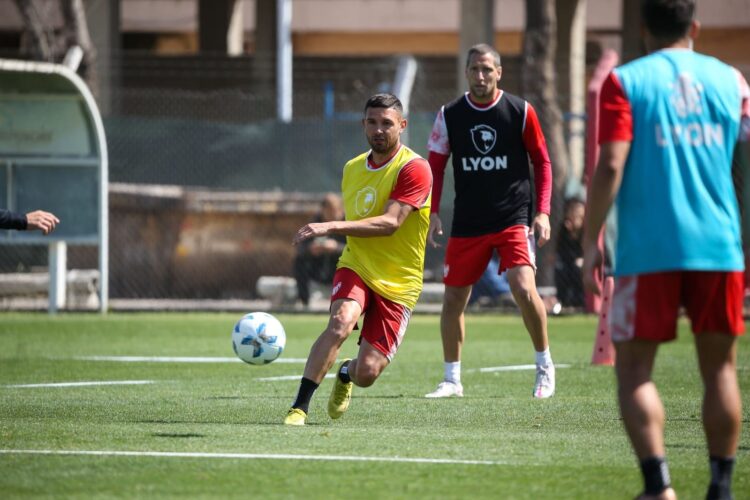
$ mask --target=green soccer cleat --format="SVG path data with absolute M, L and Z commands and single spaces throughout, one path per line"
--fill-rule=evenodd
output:
M 328 414 L 333 419 L 339 419 L 347 410 L 350 403 L 353 385 L 353 382 L 343 383 L 339 378 L 338 373 L 343 365 L 351 360 L 347 359 L 340 364 L 335 377 L 335 381 L 332 390 L 328 403 Z
M 307 415 L 303 410 L 296 408 L 291 408 L 288 413 L 284 420 L 284 425 L 297 426 L 304 426 L 306 421 Z

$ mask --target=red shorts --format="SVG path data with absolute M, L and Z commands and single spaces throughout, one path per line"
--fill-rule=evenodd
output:
M 364 318 L 360 336 L 384 355 L 391 361 L 403 339 L 412 311 L 405 306 L 389 300 L 372 291 L 365 283 L 353 270 L 346 268 L 336 270 L 333 281 L 334 286 L 330 302 L 341 299 L 352 299 L 361 305 Z
M 639 339 L 663 342 L 675 339 L 679 308 L 683 305 L 690 320 L 694 334 L 709 332 L 739 336 L 744 332 L 743 311 L 744 281 L 743 272 L 673 271 L 620 277 L 616 279 L 609 320 L 612 339 L 617 342 Z
M 528 265 L 535 269 L 535 247 L 534 236 L 526 225 L 514 225 L 499 232 L 475 237 L 453 237 L 449 238 L 446 250 L 443 281 L 447 286 L 461 287 L 471 285 L 477 282 L 491 260 L 493 251 L 497 251 L 499 258 L 499 273 L 511 268 L 521 265 Z

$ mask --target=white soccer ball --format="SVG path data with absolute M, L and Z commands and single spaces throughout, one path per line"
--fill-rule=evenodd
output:
M 236 324 L 232 333 L 232 343 L 235 354 L 244 362 L 255 365 L 261 365 L 270 363 L 277 359 L 283 351 L 286 341 L 286 336 L 284 328 L 278 320 L 270 314 L 262 312 L 254 312 L 244 315 Z

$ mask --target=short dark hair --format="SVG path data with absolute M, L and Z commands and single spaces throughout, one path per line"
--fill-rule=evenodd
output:
M 466 65 L 467 69 L 472 56 L 476 54 L 481 55 L 485 54 L 489 54 L 493 57 L 496 67 L 501 67 L 501 59 L 500 55 L 493 47 L 489 45 L 484 43 L 480 43 L 475 45 L 470 48 L 467 54 Z
M 370 97 L 367 101 L 364 110 L 366 115 L 368 108 L 383 108 L 388 109 L 393 108 L 403 115 L 403 106 L 400 100 L 395 95 L 388 93 L 379 93 Z
M 641 14 L 646 28 L 651 35 L 658 39 L 668 41 L 673 41 L 678 40 L 686 36 L 694 18 L 696 4 L 695 0 L 642 0 L 641 9 Z

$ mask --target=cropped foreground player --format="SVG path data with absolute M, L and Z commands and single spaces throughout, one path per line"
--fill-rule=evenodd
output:
M 731 176 L 732 157 L 738 135 L 746 137 L 750 126 L 750 92 L 743 76 L 735 69 L 715 59 L 691 51 L 692 41 L 698 34 L 694 0 L 645 0 L 642 5 L 647 47 L 654 52 L 614 70 L 604 84 L 601 97 L 600 158 L 590 192 L 584 242 L 584 283 L 589 291 L 599 292 L 595 274 L 603 259 L 597 241 L 605 216 L 616 197 L 618 237 L 616 247 L 615 288 L 610 314 L 612 338 L 615 343 L 619 403 L 624 425 L 641 467 L 645 485 L 641 498 L 675 498 L 664 451 L 665 412 L 651 374 L 659 344 L 675 339 L 679 308 L 683 306 L 691 322 L 703 385 L 703 422 L 708 448 L 711 477 L 706 499 L 729 499 L 741 423 L 741 399 L 736 370 L 737 337 L 744 332 L 742 313 L 744 264 L 737 201 Z

